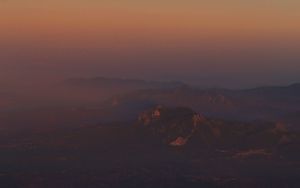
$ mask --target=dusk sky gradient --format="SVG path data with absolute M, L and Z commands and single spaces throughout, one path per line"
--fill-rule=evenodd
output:
M 173 0 L 146 1 L 142 0 L 42 0 L 0 0 L 0 84 L 7 84 L 38 79 L 47 81 L 60 78 L 104 76 L 156 80 L 180 80 L 188 83 L 205 86 L 232 87 L 250 87 L 264 85 L 276 85 L 300 82 L 300 1 L 294 0 L 237 0 L 217 1 L 187 0 L 183 1 Z

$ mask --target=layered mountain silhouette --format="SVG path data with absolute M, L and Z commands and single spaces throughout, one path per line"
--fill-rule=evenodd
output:
M 144 110 L 156 104 L 160 104 L 168 106 L 185 106 L 193 109 L 198 113 L 211 117 L 251 121 L 255 120 L 284 121 L 295 126 L 300 120 L 297 116 L 300 111 L 300 89 L 299 84 L 295 84 L 285 87 L 264 87 L 252 89 L 242 90 L 214 89 L 200 89 L 188 86 L 174 88 L 160 89 L 149 89 L 136 91 L 131 93 L 115 97 L 108 103 L 116 109 L 118 108 L 124 111 L 135 111 L 132 115 L 137 115 L 138 111 Z
M 133 90 L 143 89 L 168 88 L 175 88 L 185 86 L 186 84 L 179 82 L 175 81 L 171 82 L 151 81 L 142 80 L 134 79 L 111 78 L 104 77 L 96 77 L 92 78 L 74 78 L 66 80 L 66 83 L 72 86 L 82 87 L 99 88 L 107 88 L 105 89 L 115 88 Z
M 103 108 L 109 108 L 113 107 L 119 117 L 125 117 L 128 119 L 133 119 L 137 116 L 139 112 L 159 104 L 170 106 L 185 106 L 193 109 L 198 113 L 212 117 L 252 121 L 256 120 L 283 121 L 292 126 L 296 126 L 300 121 L 299 115 L 300 111 L 300 84 L 294 84 L 287 86 L 273 86 L 239 90 L 221 89 L 203 89 L 185 84 L 180 82 L 163 82 L 116 78 L 94 77 L 96 78 L 77 78 L 66 80 L 68 86 L 81 90 L 88 91 L 86 98 L 90 95 L 97 100 L 93 93 L 99 93 L 99 96 L 106 94 L 106 97 L 113 93 L 119 93 L 105 103 L 97 104 Z

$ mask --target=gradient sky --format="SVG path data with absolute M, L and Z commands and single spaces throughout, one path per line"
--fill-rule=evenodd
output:
M 267 84 L 271 85 L 286 84 L 300 81 L 300 0 L 206 0 L 156 0 L 149 1 L 139 0 L 28 0 L 0 0 L 0 84 L 7 84 L 34 79 L 45 80 L 78 76 L 103 76 L 163 80 L 181 80 L 189 83 L 210 86 L 239 87 L 247 87 Z

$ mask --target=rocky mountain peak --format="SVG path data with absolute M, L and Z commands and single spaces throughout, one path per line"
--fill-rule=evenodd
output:
M 196 113 L 192 110 L 188 108 L 181 107 L 177 107 L 171 108 L 160 105 L 155 107 L 140 114 L 138 120 L 140 125 L 149 129 L 155 134 L 161 136 L 166 143 L 172 146 L 182 146 L 186 144 L 191 136 L 193 135 L 196 130 L 206 119 L 205 117 L 201 115 Z

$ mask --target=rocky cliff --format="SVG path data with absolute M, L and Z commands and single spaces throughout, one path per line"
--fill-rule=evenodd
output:
M 164 142 L 172 146 L 182 146 L 186 144 L 200 126 L 206 121 L 205 117 L 201 115 L 196 113 L 190 109 L 181 107 L 174 108 L 170 108 L 164 107 L 160 105 L 156 107 L 141 113 L 138 119 L 139 125 L 148 129 L 153 133 L 162 137 Z

